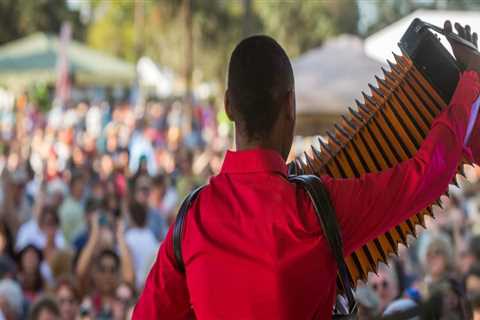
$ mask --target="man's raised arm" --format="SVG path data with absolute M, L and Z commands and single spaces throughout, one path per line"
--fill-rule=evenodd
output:
M 471 113 L 472 106 L 479 96 L 480 88 L 479 75 L 474 71 L 467 71 L 462 74 L 449 107 L 445 110 L 434 120 L 431 130 L 414 157 L 380 173 L 371 173 L 357 179 L 334 179 L 327 177 L 322 178 L 328 190 L 338 218 L 344 241 L 345 251 L 347 255 L 405 220 L 432 203 L 445 191 L 455 174 L 463 155 L 473 154 L 474 158 L 479 159 L 480 155 L 480 149 L 472 150 L 464 142 Z M 470 138 L 474 138 L 479 134 L 475 131 Z
M 467 51 L 458 44 L 452 43 L 457 59 L 469 69 L 462 73 L 458 84 L 449 106 L 434 120 L 430 132 L 413 158 L 403 162 L 383 172 L 368 174 L 357 179 L 333 179 L 329 177 L 322 177 L 328 190 L 338 218 L 344 241 L 346 256 L 361 246 L 382 234 L 428 206 L 441 196 L 454 176 L 463 156 L 476 161 L 480 160 L 480 120 L 473 111 L 479 102 L 480 84 L 479 78 L 480 56 L 472 51 Z M 469 41 L 478 37 L 469 35 L 470 29 L 456 25 L 459 36 Z M 444 29 L 452 31 L 447 21 Z

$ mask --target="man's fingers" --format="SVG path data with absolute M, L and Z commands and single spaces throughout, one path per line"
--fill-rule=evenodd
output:
M 466 40 L 471 42 L 472 41 L 471 30 L 470 26 L 468 25 L 466 25 L 465 28 L 465 38 Z
M 455 29 L 456 29 L 458 34 L 461 38 L 465 38 L 465 31 L 463 27 L 458 23 L 455 23 Z
M 444 24 L 444 29 L 446 33 L 451 33 L 452 31 L 452 25 L 450 21 L 448 20 L 446 20 Z
M 472 36 L 472 41 L 476 48 L 477 47 L 478 49 L 478 36 L 476 32 L 474 32 Z

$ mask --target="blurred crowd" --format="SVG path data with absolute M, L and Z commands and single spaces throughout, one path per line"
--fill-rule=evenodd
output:
M 480 319 L 480 167 L 468 167 L 466 171 L 468 180 L 460 177 L 457 181 L 462 188 L 450 186 L 450 198 L 443 196 L 439 206 L 435 206 L 433 211 L 435 218 L 427 216 L 425 220 L 426 229 L 417 226 L 418 234 L 416 238 L 410 237 L 408 248 L 401 245 L 396 256 L 391 257 L 388 262 L 388 266 L 381 264 L 376 274 L 370 273 L 367 284 L 361 284 L 356 292 L 357 301 L 359 305 L 359 319 L 369 319 L 381 315 L 392 315 L 406 312 L 415 308 L 421 315 L 404 319 Z
M 127 103 L 81 103 L 67 107 L 55 107 L 47 112 L 41 112 L 25 95 L 16 100 L 15 108 L 0 108 L 0 319 L 117 319 L 128 319 L 159 246 L 175 216 L 180 202 L 190 190 L 206 182 L 209 176 L 219 171 L 224 151 L 229 141 L 229 128 L 217 118 L 217 113 L 210 103 L 188 106 L 178 101 L 161 102 L 153 101 L 145 103 L 142 108 L 135 108 Z
M 128 319 L 158 249 L 176 215 L 180 202 L 189 191 L 205 182 L 220 169 L 224 153 L 231 141 L 230 126 L 210 103 L 194 104 L 192 108 L 179 101 L 150 101 L 138 109 L 127 103 L 81 103 L 67 107 L 53 107 L 49 112 L 42 112 L 24 96 L 20 96 L 13 107 L 0 109 L 0 319 L 110 319 L 119 320 Z M 469 179 L 461 181 L 462 188 L 452 188 L 452 197 L 443 199 L 441 206 L 435 209 L 435 219 L 425 218 L 427 230 L 420 228 L 416 240 L 411 239 L 409 248 L 399 246 L 398 255 L 389 259 L 389 267 L 381 265 L 376 274 L 370 274 L 367 283 L 361 283 L 356 292 L 360 319 L 369 319 L 419 306 L 439 319 L 462 319 L 470 314 L 480 320 L 480 167 L 467 169 Z

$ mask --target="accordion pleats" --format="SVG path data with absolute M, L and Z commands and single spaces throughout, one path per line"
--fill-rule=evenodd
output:
M 390 71 L 383 69 L 383 79 L 376 77 L 377 87 L 370 85 L 370 95 L 363 93 L 363 103 L 357 100 L 357 110 L 349 108 L 350 115 L 342 117 L 341 121 L 333 126 L 332 130 L 327 132 L 328 142 L 323 142 L 320 138 L 321 151 L 312 146 L 308 153 L 296 159 L 295 163 L 299 172 L 321 175 L 325 174 L 339 178 L 357 177 L 369 172 L 378 172 L 412 157 L 426 136 L 434 119 L 446 106 L 445 102 L 430 84 L 415 67 L 410 59 L 404 56 L 395 56 L 396 64 L 389 62 Z M 423 210 L 413 215 L 409 219 L 370 242 L 346 258 L 351 283 L 355 288 L 357 280 L 366 280 L 369 272 L 375 272 L 379 262 L 386 262 L 389 255 L 397 253 L 399 244 L 407 245 L 407 235 L 416 236 L 416 225 L 425 226 L 424 221 L 425 215 L 433 216 L 431 205 Z M 342 291 L 343 285 L 337 276 L 338 289 Z

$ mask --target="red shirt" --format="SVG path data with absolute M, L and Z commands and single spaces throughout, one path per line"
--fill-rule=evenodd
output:
M 133 319 L 330 319 L 335 295 L 336 264 L 323 235 L 310 201 L 303 189 L 287 181 L 287 167 L 278 152 L 256 149 L 251 151 L 227 152 L 220 174 L 211 178 L 208 186 L 202 190 L 189 212 L 186 220 L 182 247 L 186 270 L 185 275 L 177 271 L 173 252 L 171 228 L 146 281 L 145 288 L 135 309 Z M 450 106 L 435 121 L 430 132 L 415 157 L 381 173 L 369 174 L 357 179 L 336 179 L 322 177 L 337 215 L 347 255 L 433 202 L 444 192 L 456 171 L 464 150 L 471 155 L 471 151 L 463 143 L 471 107 L 480 90 L 477 73 L 467 72 L 462 76 Z M 478 122 L 471 139 L 479 139 L 480 129 Z M 480 148 L 472 153 L 479 160 Z

